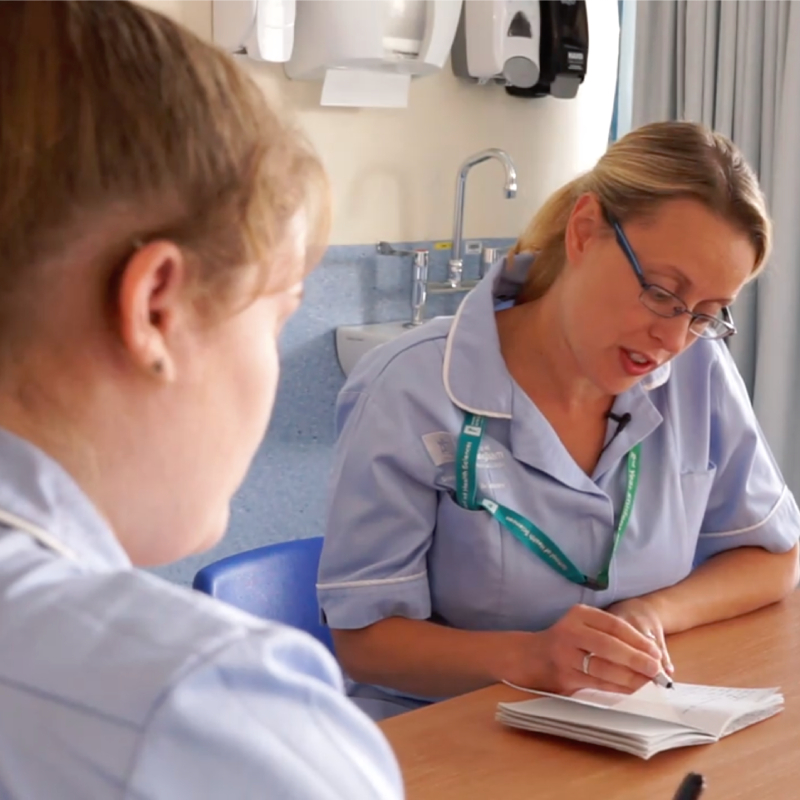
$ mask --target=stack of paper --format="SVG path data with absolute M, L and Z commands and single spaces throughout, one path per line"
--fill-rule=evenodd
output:
M 513 727 L 610 747 L 647 759 L 659 752 L 670 749 L 714 742 L 725 736 L 779 713 L 783 708 L 783 697 L 778 689 L 740 689 L 676 683 L 670 690 L 649 683 L 633 694 L 625 695 L 586 689 L 568 697 L 533 691 L 543 699 L 499 704 L 496 717 L 500 722 Z

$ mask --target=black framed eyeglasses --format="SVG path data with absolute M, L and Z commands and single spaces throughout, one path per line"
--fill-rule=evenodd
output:
M 633 250 L 625 235 L 620 223 L 606 212 L 605 216 L 615 233 L 616 239 L 632 268 L 642 289 L 638 300 L 649 310 L 662 318 L 674 318 L 687 313 L 691 319 L 689 330 L 696 336 L 708 339 L 722 339 L 735 335 L 736 329 L 729 306 L 722 307 L 718 314 L 714 316 L 691 311 L 680 297 L 662 287 L 648 282 Z

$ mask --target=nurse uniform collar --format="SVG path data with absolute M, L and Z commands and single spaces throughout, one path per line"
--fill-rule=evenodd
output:
M 512 419 L 513 381 L 503 361 L 494 315 L 495 306 L 501 302 L 513 300 L 521 289 L 534 260 L 530 254 L 518 254 L 513 258 L 511 266 L 507 267 L 507 259 L 503 258 L 492 267 L 481 282 L 463 300 L 456 313 L 446 340 L 442 372 L 443 385 L 451 402 L 465 412 L 496 419 Z M 631 391 L 634 395 L 642 391 L 648 392 L 665 384 L 671 375 L 671 363 L 667 362 L 641 380 Z M 481 360 L 481 370 L 474 369 L 478 353 L 492 356 Z

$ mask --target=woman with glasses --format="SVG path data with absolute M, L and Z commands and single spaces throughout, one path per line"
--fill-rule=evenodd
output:
M 501 680 L 549 691 L 570 693 L 585 686 L 625 692 L 681 673 L 670 663 L 666 635 L 750 611 L 782 599 L 797 584 L 800 514 L 759 429 L 746 390 L 723 340 L 736 332 L 730 308 L 742 288 L 760 272 L 769 254 L 771 227 L 755 176 L 729 140 L 690 123 L 661 123 L 640 128 L 611 146 L 592 171 L 561 188 L 544 204 L 512 250 L 465 299 L 454 319 L 435 320 L 367 356 L 351 376 L 337 403 L 338 442 L 318 595 L 350 682 L 350 694 L 371 716 L 382 717 Z

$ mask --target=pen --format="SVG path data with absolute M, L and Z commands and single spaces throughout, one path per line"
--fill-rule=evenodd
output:
M 673 688 L 674 682 L 662 669 L 658 673 L 653 679 L 653 682 L 658 686 L 665 688 Z M 648 632 L 646 635 L 651 639 L 655 641 L 657 636 L 652 632 Z
M 674 800 L 698 800 L 705 787 L 705 781 L 702 775 L 690 772 L 685 777 L 678 788 L 677 792 L 674 796 Z
M 674 684 L 673 680 L 661 669 L 658 674 L 653 678 L 653 682 L 657 685 L 664 688 L 673 688 Z

